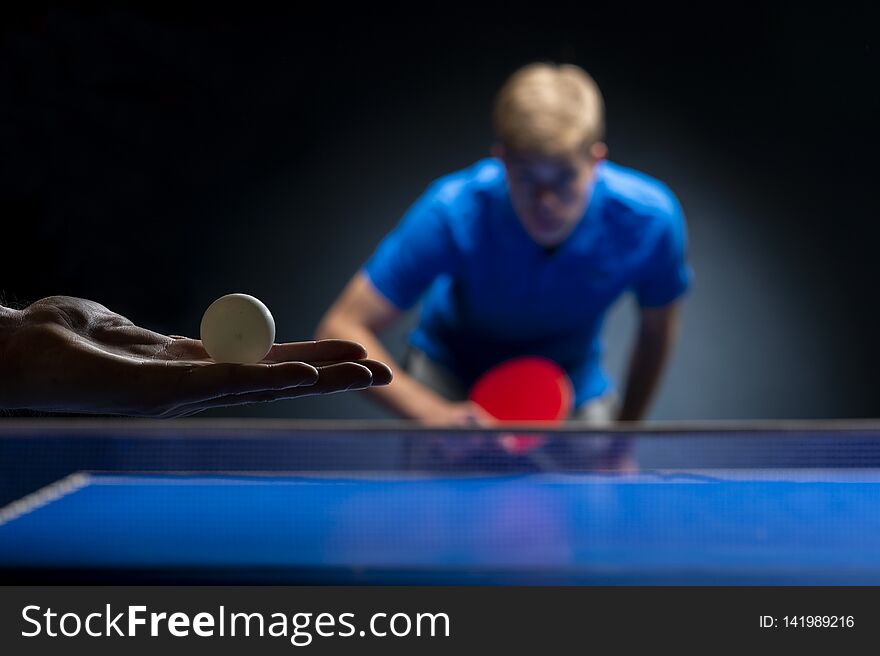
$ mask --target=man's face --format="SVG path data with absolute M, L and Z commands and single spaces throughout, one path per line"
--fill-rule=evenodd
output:
M 494 153 L 504 161 L 513 208 L 526 231 L 535 242 L 544 247 L 553 247 L 559 245 L 569 236 L 585 213 L 589 197 L 590 181 L 596 160 L 593 154 L 584 152 L 560 157 L 552 157 L 529 155 L 517 155 L 504 151 L 503 147 L 497 147 Z

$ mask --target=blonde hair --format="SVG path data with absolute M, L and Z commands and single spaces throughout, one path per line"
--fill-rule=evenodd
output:
M 587 149 L 604 137 L 604 103 L 600 92 L 594 80 L 579 66 L 536 63 L 520 68 L 506 82 L 497 95 L 493 116 L 495 134 L 499 141 L 512 152 L 553 156 L 569 154 L 579 149 Z

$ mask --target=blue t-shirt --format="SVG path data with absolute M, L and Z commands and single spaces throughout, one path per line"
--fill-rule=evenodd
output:
M 409 210 L 397 227 L 384 239 L 363 269 L 377 291 L 402 311 L 423 300 L 420 320 L 410 338 L 412 345 L 455 373 L 467 387 L 484 371 L 511 357 L 540 354 L 561 364 L 571 376 L 576 392 L 576 406 L 607 392 L 611 385 L 601 366 L 601 326 L 608 308 L 625 292 L 633 290 L 641 307 L 661 307 L 681 297 L 688 288 L 692 274 L 686 262 L 686 226 L 678 200 L 664 184 L 639 172 L 604 161 L 596 167 L 587 211 L 568 238 L 551 253 L 530 238 L 512 208 L 503 164 L 497 159 L 487 159 L 435 181 Z

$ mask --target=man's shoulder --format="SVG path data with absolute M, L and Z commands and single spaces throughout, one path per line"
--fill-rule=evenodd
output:
M 437 203 L 460 210 L 477 201 L 490 197 L 504 187 L 504 172 L 502 164 L 497 159 L 487 158 L 478 161 L 467 167 L 440 177 L 430 184 L 428 188 L 428 195 Z
M 680 221 L 681 211 L 678 199 L 669 187 L 661 181 L 640 171 L 609 162 L 603 162 L 600 175 L 606 206 L 615 214 L 622 218 L 631 217 L 638 217 L 643 220 L 652 220 L 661 222 Z

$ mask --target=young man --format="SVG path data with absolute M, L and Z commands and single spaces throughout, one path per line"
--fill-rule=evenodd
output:
M 379 360 L 392 362 L 376 335 L 421 299 L 423 303 L 420 321 L 412 336 L 406 373 L 398 375 L 393 385 L 370 392 L 399 415 L 430 425 L 485 425 L 490 419 L 467 399 L 467 390 L 478 376 L 503 360 L 522 355 L 542 355 L 562 364 L 575 384 L 575 416 L 591 421 L 638 420 L 644 416 L 676 336 L 680 301 L 692 277 L 685 260 L 686 232 L 681 207 L 672 193 L 659 181 L 605 161 L 603 101 L 595 82 L 581 69 L 570 65 L 532 64 L 516 72 L 501 89 L 494 108 L 495 156 L 434 182 L 387 237 L 326 314 L 318 329 L 318 337 L 358 340 Z M 622 403 L 618 411 L 612 386 L 601 367 L 600 329 L 608 308 L 625 292 L 634 291 L 640 307 L 640 323 Z

